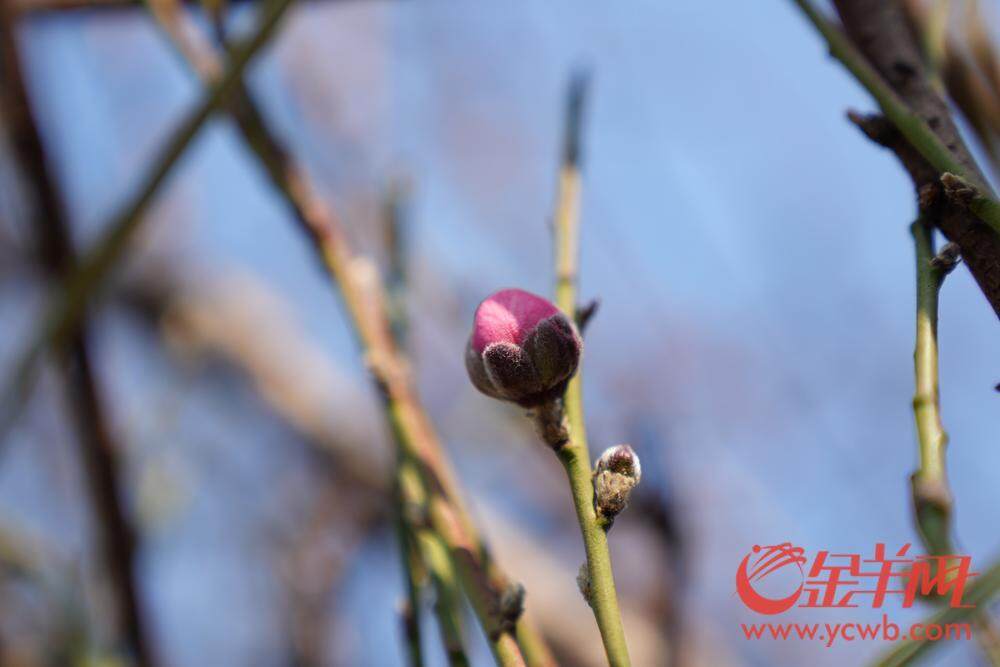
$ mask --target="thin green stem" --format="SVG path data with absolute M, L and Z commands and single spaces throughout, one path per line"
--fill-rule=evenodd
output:
M 919 467 L 912 477 L 913 496 L 916 518 L 919 530 L 928 552 L 933 555 L 947 555 L 954 552 L 950 534 L 951 498 L 945 463 L 948 438 L 942 424 L 939 399 L 937 327 L 938 321 L 938 297 L 945 273 L 933 265 L 934 249 L 932 230 L 923 220 L 918 220 L 910 227 L 915 243 L 917 296 L 915 349 L 914 353 L 915 389 L 913 408 L 919 444 Z
M 434 582 L 436 594 L 435 610 L 449 664 L 452 667 L 467 667 L 470 663 L 465 651 L 464 645 L 461 610 L 461 594 L 457 575 L 446 544 L 441 539 L 437 534 L 429 530 L 422 530 L 415 533 L 421 555 Z
M 255 32 L 235 50 L 223 76 L 206 91 L 201 101 L 175 130 L 157 157 L 138 190 L 122 207 L 104 228 L 108 230 L 90 253 L 82 257 L 76 268 L 47 303 L 41 320 L 27 350 L 20 359 L 2 397 L 0 425 L 0 440 L 17 414 L 21 399 L 30 388 L 38 361 L 47 348 L 62 346 L 78 325 L 88 305 L 123 256 L 129 242 L 146 219 L 146 210 L 168 175 L 210 117 L 222 106 L 241 79 L 242 74 L 252 59 L 268 42 L 293 0 L 272 0 L 264 6 L 260 22 Z
M 383 385 L 383 397 L 396 442 L 400 449 L 399 455 L 412 462 L 418 473 L 421 493 L 426 493 L 426 500 L 422 502 L 428 525 L 446 544 L 459 580 L 486 634 L 497 664 L 507 667 L 520 667 L 525 662 L 514 636 L 505 626 L 499 608 L 499 601 L 507 582 L 500 572 L 493 568 L 467 527 L 468 518 L 461 509 L 455 506 L 443 490 L 441 479 L 432 469 L 441 464 L 429 463 L 427 452 L 423 451 L 428 435 L 419 424 L 422 417 L 408 395 L 396 394 L 397 386 L 393 382 Z M 389 380 L 393 373 L 383 370 L 375 372 Z
M 917 297 L 915 348 L 914 352 L 915 384 L 913 407 L 919 447 L 919 466 L 911 478 L 914 510 L 918 531 L 928 554 L 936 556 L 947 556 L 955 554 L 951 531 L 952 497 L 946 471 L 947 434 L 943 427 L 940 409 L 938 350 L 938 311 L 939 293 L 948 270 L 934 263 L 935 250 L 932 229 L 926 221 L 919 219 L 911 225 L 915 248 Z M 977 625 L 976 636 L 992 665 L 999 659 L 994 629 L 988 615 L 983 613 L 972 618 Z
M 933 625 L 946 626 L 970 621 L 982 611 L 981 606 L 989 602 L 1000 590 L 1000 561 L 997 561 L 986 570 L 980 573 L 974 582 L 965 591 L 962 607 L 949 607 L 922 621 L 924 628 Z M 928 639 L 909 639 L 898 643 L 889 651 L 873 663 L 873 667 L 901 667 L 912 663 L 934 647 L 945 644 L 945 642 L 926 641 Z
M 406 592 L 405 606 L 401 611 L 401 618 L 409 663 L 410 667 L 423 667 L 422 640 L 422 607 L 420 597 L 421 583 L 426 577 L 414 531 L 409 520 L 410 508 L 415 505 L 422 504 L 424 495 L 421 481 L 408 473 L 404 463 L 400 460 L 394 468 L 395 475 L 393 490 L 396 514 L 395 519 L 400 561 Z
M 808 0 L 793 0 L 825 39 L 832 55 L 843 64 L 876 100 L 886 117 L 893 123 L 912 146 L 939 172 L 954 174 L 975 188 L 976 195 L 969 204 L 970 210 L 1000 234 L 1000 202 L 996 201 L 990 188 L 960 162 L 921 117 L 912 111 L 872 67 L 841 29 L 834 25 Z
M 579 371 L 569 384 L 563 400 L 563 407 L 568 423 L 569 440 L 558 449 L 558 456 L 566 471 L 585 548 L 590 586 L 589 602 L 594 612 L 609 663 L 614 667 L 631 665 L 617 598 L 606 530 L 595 511 L 591 464 L 583 413 L 581 373 Z M 577 280 L 580 184 L 579 155 L 579 131 L 583 90 L 581 81 L 576 79 L 571 89 L 567 128 L 566 150 L 560 175 L 558 200 L 554 223 L 556 282 L 556 305 L 571 318 L 575 315 L 577 306 L 576 286 Z

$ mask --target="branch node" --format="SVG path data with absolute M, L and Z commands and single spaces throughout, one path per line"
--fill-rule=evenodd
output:
M 879 113 L 865 114 L 849 108 L 847 112 L 847 119 L 855 125 L 872 141 L 885 147 L 892 147 L 897 139 L 898 132 L 889 120 Z
M 499 628 L 501 632 L 513 632 L 517 622 L 523 614 L 524 610 L 524 602 L 526 594 L 524 586 L 519 583 L 511 583 L 502 591 L 499 601 Z
M 961 252 L 959 246 L 953 242 L 948 242 L 930 262 L 931 266 L 941 279 L 948 275 L 958 264 L 961 260 Z
M 960 177 L 950 172 L 945 172 L 941 174 L 940 181 L 943 187 L 943 193 L 952 202 L 966 209 L 973 199 L 977 196 L 978 192 L 976 188 Z
M 533 420 L 537 432 L 541 439 L 555 451 L 559 451 L 569 440 L 569 428 L 568 421 L 565 415 L 562 398 L 556 398 L 541 404 L 529 413 Z

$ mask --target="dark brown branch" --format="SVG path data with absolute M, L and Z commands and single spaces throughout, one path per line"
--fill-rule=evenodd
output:
M 917 43 L 901 5 L 893 0 L 834 0 L 846 32 L 873 66 L 906 104 L 934 131 L 955 157 L 978 181 L 975 185 L 988 191 L 987 181 L 962 139 L 945 102 L 931 84 Z M 926 216 L 953 242 L 958 244 L 970 271 L 996 313 L 1000 317 L 1000 236 L 958 203 L 943 200 L 939 183 L 941 174 L 928 163 L 891 126 L 886 130 L 884 121 L 877 122 L 884 127 L 873 135 L 869 128 L 862 127 L 875 140 L 894 151 L 912 178 Z
M 120 487 L 117 448 L 105 419 L 89 353 L 88 333 L 85 322 L 73 336 L 67 349 L 60 354 L 66 381 L 67 394 L 79 434 L 80 448 L 95 514 L 99 527 L 99 543 L 116 602 L 117 610 L 125 639 L 138 664 L 146 666 L 154 664 L 143 613 L 139 603 L 135 574 L 135 538 L 119 497 Z M 51 278 L 60 279 L 70 271 L 76 261 L 62 197 L 50 172 L 22 73 L 16 42 L 16 30 L 8 1 L 0 4 L 0 84 L 0 100 L 14 154 L 25 174 L 37 227 L 40 263 Z

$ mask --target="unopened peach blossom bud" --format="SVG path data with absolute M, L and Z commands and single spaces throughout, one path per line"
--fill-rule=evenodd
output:
M 506 289 L 495 293 L 483 301 L 476 310 L 473 328 L 466 350 L 466 365 L 470 378 L 478 390 L 492 397 L 516 403 L 525 407 L 533 407 L 560 397 L 577 369 L 582 351 L 582 340 L 575 326 L 567 316 L 548 300 L 520 289 Z

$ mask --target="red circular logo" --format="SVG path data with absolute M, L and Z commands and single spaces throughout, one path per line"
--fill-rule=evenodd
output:
M 806 561 L 802 547 L 793 547 L 791 543 L 787 542 L 778 545 L 766 546 L 754 545 L 751 552 L 742 561 L 736 573 L 736 589 L 741 599 L 746 606 L 757 613 L 769 615 L 781 613 L 791 608 L 797 601 L 803 589 L 805 577 L 802 566 Z M 783 595 L 784 590 L 777 593 L 778 597 L 771 597 L 776 593 L 771 590 L 759 591 L 760 583 L 766 578 L 783 570 L 784 576 L 780 577 L 785 591 L 794 586 L 790 594 Z M 789 568 L 793 564 L 795 569 Z

